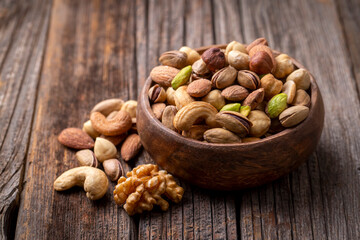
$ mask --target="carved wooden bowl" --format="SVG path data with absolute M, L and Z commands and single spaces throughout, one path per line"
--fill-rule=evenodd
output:
M 305 121 L 294 127 L 255 142 L 246 143 L 220 144 L 207 143 L 186 138 L 165 127 L 162 123 L 153 116 L 148 97 L 148 91 L 152 83 L 151 77 L 147 79 L 138 99 L 137 127 L 143 146 L 153 159 L 164 169 L 183 180 L 207 189 L 226 190 L 235 190 L 258 186 L 272 181 L 291 172 L 304 162 L 315 149 L 322 132 L 324 120 L 324 107 L 320 91 L 313 76 L 311 76 L 311 104 L 309 114 Z M 195 49 L 200 53 L 211 47 L 225 48 L 227 45 L 216 45 Z M 292 59 L 296 67 L 304 68 L 298 61 Z M 280 52 L 275 52 L 276 56 Z

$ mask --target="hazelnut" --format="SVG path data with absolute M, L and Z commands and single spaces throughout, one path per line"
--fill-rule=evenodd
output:
M 131 118 L 135 118 L 136 117 L 137 101 L 133 100 L 129 100 L 125 102 L 122 107 L 121 110 L 128 112 L 130 114 Z
M 271 124 L 271 119 L 263 112 L 258 110 L 254 110 L 249 113 L 248 118 L 252 123 L 253 124 L 250 128 L 250 135 L 254 137 L 260 137 L 264 135 L 268 130 Z
M 224 68 L 226 66 L 226 62 L 225 55 L 219 48 L 210 48 L 204 52 L 201 57 L 202 57 L 202 60 L 206 63 L 207 67 L 210 71 L 215 72 L 220 69 Z
M 281 92 L 283 84 L 282 81 L 278 80 L 271 74 L 268 74 L 261 78 L 260 83 L 260 87 L 263 88 L 264 88 L 265 94 L 265 98 L 268 99 L 272 98 L 272 97 Z
M 294 66 L 292 61 L 290 57 L 286 54 L 281 54 L 275 58 L 276 64 L 276 68 L 273 74 L 276 78 L 280 78 L 278 79 L 284 78 L 294 71 Z
M 251 49 L 249 53 L 250 59 L 249 67 L 251 71 L 255 72 L 258 74 L 266 74 L 271 72 L 275 70 L 276 64 L 276 62 L 274 58 L 271 50 L 268 46 L 262 45 L 257 45 L 252 48 Z

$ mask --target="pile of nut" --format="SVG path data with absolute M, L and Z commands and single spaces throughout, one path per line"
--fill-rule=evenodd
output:
M 131 215 L 141 212 L 145 210 L 150 211 L 155 204 L 160 205 L 162 210 L 168 210 L 169 204 L 160 195 L 165 195 L 169 199 L 177 203 L 181 200 L 184 191 L 181 187 L 177 185 L 172 176 L 165 171 L 160 171 L 156 165 L 147 164 L 138 166 L 131 171 L 127 173 L 128 178 L 123 177 L 123 170 L 117 155 L 117 150 L 116 146 L 123 142 L 120 152 L 121 158 L 126 162 L 135 157 L 141 149 L 142 145 L 136 129 L 136 114 L 137 102 L 133 100 L 124 102 L 121 98 L 105 100 L 97 104 L 92 110 L 90 115 L 90 119 L 83 124 L 83 129 L 75 128 L 68 128 L 63 130 L 58 137 L 59 142 L 68 147 L 79 150 L 76 154 L 76 158 L 81 166 L 66 171 L 57 178 L 54 183 L 54 189 L 57 191 L 63 191 L 71 188 L 74 186 L 80 186 L 84 188 L 87 197 L 92 200 L 96 200 L 102 198 L 106 193 L 109 185 L 108 178 L 112 181 L 118 181 L 114 191 L 114 198 L 116 203 L 120 205 L 126 203 L 123 208 Z M 101 162 L 105 173 L 99 168 Z M 94 147 L 94 151 L 90 150 Z
M 196 50 L 184 46 L 177 51 L 164 52 L 159 59 L 161 65 L 152 69 L 150 76 L 154 84 L 149 90 L 148 94 L 154 116 L 158 119 L 168 128 L 186 137 L 211 143 L 228 143 L 253 142 L 280 132 L 286 128 L 293 127 L 305 120 L 309 114 L 310 100 L 310 75 L 308 71 L 302 68 L 296 69 L 290 57 L 285 54 L 275 55 L 264 38 L 259 38 L 247 46 L 235 41 L 228 44 L 225 49 L 213 48 L 208 49 L 200 55 Z

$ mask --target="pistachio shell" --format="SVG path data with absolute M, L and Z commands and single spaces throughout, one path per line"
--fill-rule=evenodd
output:
M 285 110 L 280 114 L 279 119 L 282 126 L 287 127 L 291 127 L 296 125 L 306 119 L 309 113 L 309 108 L 305 106 L 294 106 Z

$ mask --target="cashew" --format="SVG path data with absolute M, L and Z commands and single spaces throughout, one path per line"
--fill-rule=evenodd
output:
M 103 114 L 99 112 L 95 112 L 91 113 L 90 118 L 92 126 L 96 131 L 106 136 L 115 136 L 120 135 L 126 132 L 130 129 L 132 125 L 132 121 L 129 113 L 121 110 L 116 114 L 116 116 L 111 119 L 106 119 L 106 118 Z
M 99 169 L 87 166 L 80 167 L 74 168 L 67 171 L 62 174 L 55 180 L 54 185 L 54 189 L 57 191 L 63 191 L 71 188 L 74 186 L 79 186 L 84 188 L 87 197 L 92 200 L 96 200 L 103 197 L 107 191 L 108 187 L 108 179 L 105 173 Z
M 175 128 L 181 131 L 184 130 L 189 130 L 193 124 L 194 124 L 197 119 L 201 118 L 205 119 L 207 125 L 214 127 L 218 126 L 217 122 L 216 124 L 215 116 L 218 112 L 215 107 L 208 103 L 200 101 L 196 101 L 190 103 L 179 110 L 175 116 L 174 120 L 173 121 Z
M 110 99 L 104 100 L 95 105 L 91 111 L 91 113 L 95 112 L 99 112 L 106 116 L 112 112 L 115 111 L 119 111 L 122 107 L 124 103 L 124 102 L 122 99 L 118 98 L 112 98 L 114 99 Z
M 187 86 L 181 86 L 175 91 L 174 96 L 175 103 L 178 110 L 182 109 L 181 108 L 194 101 L 194 100 L 187 92 Z

